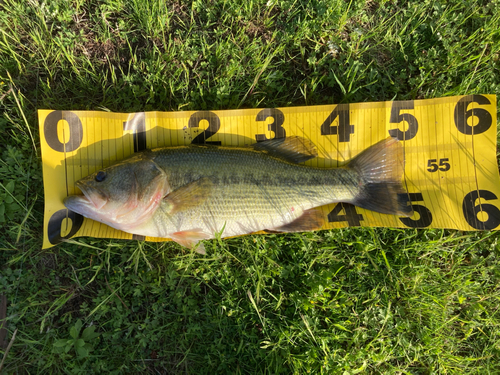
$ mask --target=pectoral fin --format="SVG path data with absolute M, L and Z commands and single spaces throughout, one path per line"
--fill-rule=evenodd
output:
M 289 223 L 277 228 L 273 228 L 274 231 L 281 232 L 301 232 L 317 230 L 323 226 L 325 219 L 322 210 L 319 208 L 312 208 L 314 209 L 307 210 L 299 217 L 293 221 Z
M 176 242 L 182 246 L 192 249 L 201 254 L 206 254 L 203 244 L 198 244 L 200 240 L 207 239 L 211 236 L 207 234 L 200 228 L 196 228 L 191 230 L 181 231 L 170 234 L 171 239 Z
M 165 196 L 163 199 L 168 205 L 170 214 L 198 206 L 204 202 L 208 198 L 213 186 L 212 182 L 209 178 L 205 177 L 199 179 L 179 188 Z

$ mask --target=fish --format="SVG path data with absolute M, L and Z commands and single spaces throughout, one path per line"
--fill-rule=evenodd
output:
M 407 192 L 403 187 L 404 159 L 403 147 L 397 139 L 390 137 L 380 141 L 360 153 L 343 166 L 336 168 L 323 168 L 308 166 L 303 162 L 318 156 L 316 147 L 309 139 L 293 136 L 265 141 L 244 147 L 227 147 L 208 145 L 193 145 L 153 149 L 137 153 L 113 165 L 98 171 L 76 182 L 82 194 L 67 196 L 63 202 L 68 209 L 114 228 L 137 235 L 168 238 L 187 248 L 198 248 L 200 241 L 215 238 L 218 233 L 222 238 L 243 235 L 260 231 L 283 232 L 302 232 L 320 229 L 326 221 L 320 206 L 343 201 L 379 213 L 409 217 L 414 213 Z

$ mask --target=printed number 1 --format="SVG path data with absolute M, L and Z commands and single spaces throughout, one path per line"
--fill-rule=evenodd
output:
M 123 125 L 123 131 L 133 131 L 133 136 L 134 152 L 144 151 L 147 147 L 146 142 L 146 135 L 145 112 L 136 113 L 132 119 L 124 122 Z
M 123 131 L 133 131 L 133 138 L 134 152 L 139 152 L 147 149 L 147 145 L 145 116 L 145 112 L 140 112 L 135 114 L 133 118 L 123 123 Z M 133 235 L 133 239 L 145 240 L 145 236 L 141 236 Z

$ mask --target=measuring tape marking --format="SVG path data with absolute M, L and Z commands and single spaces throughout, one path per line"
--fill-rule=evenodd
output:
M 43 137 L 45 142 L 52 150 L 66 154 L 76 152 L 82 145 L 85 133 L 81 118 L 73 111 L 51 111 L 45 117 L 43 123 Z M 483 95 L 469 95 L 457 99 L 453 109 L 453 121 L 456 128 L 461 134 L 475 136 L 482 134 L 489 130 L 493 123 L 493 116 L 488 110 L 477 106 L 491 105 L 491 101 Z M 492 202 L 498 199 L 497 194 L 479 187 L 462 195 L 461 210 L 465 220 L 472 229 L 496 229 L 500 224 L 500 209 Z M 347 104 L 339 104 L 332 109 L 322 123 L 316 126 L 321 136 L 336 136 L 337 144 L 351 142 L 358 131 L 363 129 L 359 124 L 351 123 L 351 106 Z M 418 115 L 414 100 L 392 103 L 390 107 L 389 125 L 399 124 L 397 128 L 388 128 L 388 134 L 404 142 L 414 139 L 420 131 Z M 440 154 L 425 158 L 426 164 L 421 167 L 430 175 L 448 174 L 455 168 L 463 168 L 463 161 L 456 164 L 446 152 L 456 150 L 455 144 L 464 145 L 463 155 L 472 160 L 474 170 L 486 175 L 491 173 L 482 167 L 467 151 L 469 142 L 456 139 L 454 143 L 443 144 L 438 150 Z M 77 233 L 85 221 L 81 215 L 62 209 L 55 212 L 48 220 L 47 232 L 50 244 L 54 244 Z M 219 145 L 223 142 L 208 140 L 217 134 L 225 125 L 217 113 L 210 111 L 199 111 L 191 114 L 183 128 L 199 128 L 203 120 L 209 124 L 191 140 L 191 144 L 212 144 Z M 131 131 L 133 136 L 133 151 L 138 152 L 147 148 L 148 143 L 148 127 L 146 122 L 151 114 L 142 112 L 128 115 L 129 119 L 123 122 L 123 135 Z M 425 205 L 424 194 L 412 188 L 410 193 L 410 200 L 416 214 L 411 218 L 397 218 L 403 225 L 413 228 L 429 227 L 433 222 L 433 215 L 430 208 Z M 347 223 L 347 226 L 360 226 L 367 218 L 356 210 L 363 210 L 347 203 L 338 203 L 328 212 L 328 223 Z M 272 122 L 267 124 L 268 130 L 274 133 L 274 138 L 285 138 L 289 127 L 286 123 L 285 115 L 281 109 L 267 108 L 258 111 L 254 122 L 265 122 L 272 117 Z M 60 142 L 58 128 L 61 121 L 66 121 L 70 134 Z M 153 129 L 160 134 L 158 126 L 163 117 L 153 114 L 149 124 L 149 132 Z M 65 218 L 73 223 L 70 232 L 62 237 L 60 227 Z M 266 134 L 257 133 L 253 136 L 258 143 L 270 139 Z M 79 174 L 74 171 L 66 171 L 66 177 L 69 184 L 74 184 L 70 177 Z M 415 146 L 405 145 L 405 153 L 416 153 Z M 447 177 L 447 184 L 457 179 L 464 181 L 470 177 Z M 97 237 L 109 234 L 107 226 L 102 233 L 96 233 Z M 99 228 L 92 229 L 92 232 L 103 230 L 103 225 L 96 223 Z M 184 112 L 176 115 L 179 119 L 187 117 Z M 406 130 L 398 128 L 406 122 Z M 290 113 L 299 109 L 291 108 Z M 80 163 L 86 162 L 83 156 Z M 105 140 L 101 140 L 101 148 Z M 311 119 L 312 114 L 308 112 Z

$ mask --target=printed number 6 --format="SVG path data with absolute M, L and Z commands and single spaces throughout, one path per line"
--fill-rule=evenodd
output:
M 500 225 L 500 210 L 495 205 L 484 203 L 476 205 L 476 202 L 480 197 L 487 201 L 497 199 L 497 196 L 492 192 L 485 190 L 473 190 L 464 197 L 463 204 L 463 211 L 465 219 L 473 228 L 481 230 L 489 230 L 494 229 Z M 486 212 L 488 217 L 487 221 L 482 221 L 478 219 L 478 214 L 481 212 Z
M 492 103 L 485 96 L 479 95 L 471 95 L 461 98 L 456 104 L 454 112 L 454 119 L 457 129 L 462 133 L 468 135 L 475 135 L 480 134 L 488 130 L 492 124 L 492 116 L 488 111 L 482 108 L 475 108 L 467 110 L 468 106 L 472 103 L 477 103 L 480 105 L 487 105 Z M 471 127 L 466 121 L 472 116 L 477 117 L 478 123 Z

